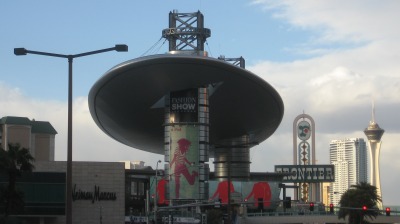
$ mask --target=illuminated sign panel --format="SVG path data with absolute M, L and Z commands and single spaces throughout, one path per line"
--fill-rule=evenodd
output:
M 275 172 L 280 173 L 287 173 L 288 175 L 284 177 L 282 182 L 289 183 L 302 183 L 306 182 L 306 183 L 329 182 L 335 182 L 334 173 L 334 165 L 275 165 Z
M 197 122 L 198 120 L 198 90 L 199 89 L 195 88 L 193 89 L 189 89 L 181 91 L 171 92 L 170 95 L 170 111 L 172 117 L 173 115 L 174 119 L 175 120 L 171 123 L 193 122 Z

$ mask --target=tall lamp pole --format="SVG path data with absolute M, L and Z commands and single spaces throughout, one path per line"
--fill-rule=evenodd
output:
M 93 51 L 72 55 L 68 55 L 51 53 L 35 51 L 28 50 L 24 48 L 14 48 L 14 54 L 18 56 L 30 54 L 42 55 L 47 56 L 63 58 L 67 58 L 69 67 L 68 68 L 68 124 L 67 147 L 67 155 L 66 190 L 66 224 L 72 224 L 72 76 L 72 64 L 74 58 L 86 56 L 105 52 L 112 51 L 124 52 L 128 51 L 128 45 L 119 44 L 114 47 Z
M 157 222 L 157 206 L 158 200 L 157 202 L 158 193 L 157 189 L 158 181 L 158 164 L 161 163 L 161 160 L 158 160 L 156 165 L 155 182 L 155 189 L 154 187 L 155 191 L 154 204 L 154 220 L 156 224 Z

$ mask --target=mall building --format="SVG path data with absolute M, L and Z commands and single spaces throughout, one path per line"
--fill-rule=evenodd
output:
M 156 171 L 150 167 L 146 166 L 144 162 L 93 162 L 95 161 L 81 162 L 75 161 L 73 165 L 73 191 L 71 196 L 73 200 L 72 207 L 72 217 L 73 223 L 81 224 L 102 223 L 138 223 L 145 220 L 148 216 L 150 221 L 154 210 L 155 194 L 157 202 L 160 215 L 166 212 L 169 205 L 168 201 L 163 193 L 163 185 L 168 181 L 168 177 L 162 169 L 157 171 L 157 182 L 155 179 Z M 1 147 L 7 150 L 8 144 L 20 144 L 23 148 L 28 148 L 35 159 L 35 170 L 31 173 L 26 173 L 17 179 L 17 188 L 23 192 L 25 205 L 23 211 L 15 216 L 31 224 L 52 224 L 65 223 L 66 179 L 66 161 L 54 161 L 54 147 L 56 131 L 49 122 L 31 120 L 25 117 L 3 117 L 0 121 Z M 278 206 L 280 193 L 279 184 L 282 179 L 282 175 L 273 173 L 252 173 L 247 181 L 232 181 L 230 188 L 231 203 L 247 202 L 248 209 L 258 209 L 273 210 Z M 227 199 L 227 191 L 224 183 L 217 180 L 214 173 L 209 172 L 209 188 L 207 197 L 210 198 L 210 203 L 224 203 Z M 181 210 L 179 216 L 199 216 L 198 210 L 188 207 L 183 215 Z M 4 189 L 8 183 L 7 174 L 3 172 L 0 176 L 0 189 Z M 216 207 L 212 205 L 198 207 L 203 214 L 207 209 Z M 0 203 L 0 217 L 4 215 L 4 202 Z M 268 186 L 268 191 L 257 189 Z M 265 201 L 260 204 L 259 199 Z

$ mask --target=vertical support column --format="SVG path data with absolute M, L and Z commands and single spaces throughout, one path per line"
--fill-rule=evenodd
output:
M 209 97 L 208 88 L 198 88 L 199 99 L 198 106 L 199 104 L 198 115 L 199 139 L 199 195 L 199 199 L 208 199 L 208 187 L 209 167 L 208 163 L 209 159 Z
M 170 200 L 179 200 L 204 199 L 208 198 L 208 164 L 205 163 L 208 161 L 209 137 L 209 123 L 208 92 L 207 88 L 194 88 L 185 90 L 172 92 L 166 97 L 165 108 L 165 127 L 164 131 L 165 153 L 165 162 L 170 162 L 165 167 L 166 173 L 169 180 L 168 189 L 168 196 Z
M 246 135 L 229 142 L 223 142 L 222 145 L 215 149 L 215 160 L 214 162 L 215 178 L 219 178 L 221 180 L 226 180 L 228 177 L 228 171 L 230 171 L 232 180 L 247 180 L 250 176 L 250 155 L 249 136 Z
M 169 15 L 169 26 L 170 30 L 172 28 L 176 28 L 176 20 L 175 16 L 177 13 L 175 10 L 174 12 L 170 12 Z M 173 35 L 170 36 L 171 39 L 169 41 L 169 51 L 172 51 L 176 50 L 176 37 Z
M 227 222 L 230 223 L 231 221 L 232 210 L 231 203 L 231 190 L 232 192 L 231 185 L 233 187 L 232 180 L 248 180 L 250 176 L 250 153 L 249 155 L 250 145 L 249 137 L 248 134 L 230 141 L 221 141 L 218 147 L 216 147 L 214 156 L 215 158 L 214 165 L 215 173 L 215 177 L 221 181 L 226 182 L 227 190 L 227 214 L 228 212 Z
M 207 38 L 202 35 L 197 34 L 196 38 L 197 40 L 197 51 L 204 51 L 204 44 Z M 199 29 L 203 29 L 204 27 L 204 18 L 203 14 L 198 11 L 197 14 L 197 28 Z
M 380 180 L 379 161 L 380 152 L 381 146 L 381 141 L 374 140 L 368 139 L 368 145 L 370 150 L 370 154 L 371 160 L 370 158 L 371 164 L 371 184 L 377 188 L 377 194 L 381 199 L 382 197 Z M 379 209 L 383 209 L 382 201 L 377 203 Z

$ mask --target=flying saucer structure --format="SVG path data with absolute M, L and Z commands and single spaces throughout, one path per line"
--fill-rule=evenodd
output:
M 170 53 L 143 57 L 124 62 L 110 69 L 95 83 L 89 94 L 89 108 L 94 121 L 110 137 L 133 148 L 164 155 L 164 161 L 170 164 L 165 167 L 167 174 L 175 178 L 174 185 L 169 191 L 171 199 L 191 198 L 204 199 L 208 174 L 208 161 L 210 156 L 214 158 L 215 174 L 216 178 L 249 178 L 250 168 L 249 149 L 270 137 L 278 127 L 283 117 L 284 108 L 282 100 L 277 91 L 263 79 L 245 69 L 222 60 L 208 57 L 203 48 L 205 39 L 210 36 L 210 30 L 203 27 L 203 18 L 200 12 L 192 14 L 170 13 L 170 28 L 163 30 L 163 36 L 170 41 Z M 179 189 L 185 187 L 185 192 L 189 192 L 188 187 L 196 185 L 193 181 L 198 179 L 200 183 L 195 192 L 185 196 Z M 200 47 L 185 51 L 184 46 L 194 47 L 197 43 Z M 197 27 L 192 27 L 194 16 L 198 21 Z M 196 169 L 186 164 L 201 164 Z M 182 174 L 186 180 L 187 188 L 182 182 Z M 178 20 L 181 24 L 176 24 Z
M 98 126 L 109 136 L 122 143 L 137 149 L 159 154 L 164 154 L 164 109 L 163 104 L 158 105 L 168 93 L 192 88 L 205 87 L 209 89 L 209 100 L 210 136 L 209 143 L 211 151 L 220 146 L 234 143 L 236 139 L 248 136 L 247 145 L 257 145 L 272 135 L 279 125 L 282 119 L 284 109 L 282 100 L 276 90 L 264 80 L 249 71 L 217 59 L 199 56 L 176 55 L 166 54 L 139 58 L 122 63 L 109 70 L 92 88 L 89 95 L 89 107 L 93 118 Z

